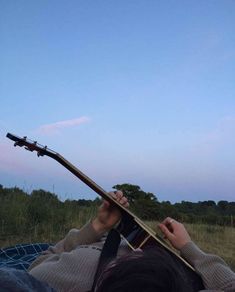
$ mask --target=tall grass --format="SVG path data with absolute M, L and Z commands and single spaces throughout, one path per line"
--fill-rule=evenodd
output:
M 7 225 L 2 224 L 2 226 L 0 229 L 0 248 L 9 247 L 7 246 L 12 246 L 19 243 L 31 243 L 40 242 L 55 243 L 63 238 L 71 228 L 80 228 L 88 221 L 95 216 L 97 209 L 96 205 L 91 207 L 85 207 L 83 208 L 77 207 L 77 212 L 75 217 L 74 213 L 68 214 L 64 223 L 58 224 L 54 222 L 45 222 L 38 224 L 26 226 L 19 225 L 17 229 L 18 231 L 20 230 L 23 232 L 18 232 L 13 234 L 9 233 L 9 229 Z
M 232 268 L 235 272 L 235 228 L 229 227 L 223 226 L 225 227 L 213 225 L 193 224 L 186 224 L 186 227 L 190 234 L 194 242 L 197 243 L 200 248 L 206 252 L 216 254 L 223 258 Z

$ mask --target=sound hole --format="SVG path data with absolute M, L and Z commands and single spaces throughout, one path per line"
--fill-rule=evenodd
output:
M 156 245 L 156 244 L 155 240 L 151 237 L 151 235 L 141 228 L 137 228 L 139 229 L 134 230 L 126 239 L 133 249 L 141 248 L 142 249 L 146 247 L 150 247 L 151 246 Z

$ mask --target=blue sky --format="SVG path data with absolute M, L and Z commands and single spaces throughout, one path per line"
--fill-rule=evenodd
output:
M 1 37 L 0 74 L 0 183 L 7 187 L 18 186 L 28 191 L 38 188 L 54 191 L 63 199 L 94 198 L 95 194 L 65 169 L 49 158 L 38 158 L 29 152 L 13 147 L 11 141 L 5 138 L 7 131 L 30 138 L 48 146 L 61 154 L 108 191 L 117 183 L 135 183 L 146 191 L 153 192 L 160 201 L 167 200 L 174 202 L 184 200 L 195 201 L 212 199 L 234 201 L 235 187 L 235 36 L 235 2 L 214 0 L 200 1 L 74 1 L 14 1 L 0 0 L 0 33 Z

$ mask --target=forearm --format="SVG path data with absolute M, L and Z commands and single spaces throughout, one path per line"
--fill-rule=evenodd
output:
M 64 252 L 69 252 L 76 248 L 77 246 L 82 245 L 87 245 L 100 241 L 101 238 L 104 234 L 105 230 L 98 229 L 96 230 L 93 226 L 92 222 L 89 222 L 83 226 L 80 230 L 76 229 L 71 229 L 65 237 L 65 238 L 60 241 L 53 246 L 51 246 L 45 251 L 30 265 L 29 270 L 40 264 L 51 256 L 55 254 L 60 254 Z
M 218 289 L 226 291 L 234 291 L 235 287 L 235 275 L 225 262 L 219 257 L 215 255 L 207 254 L 201 250 L 192 242 L 188 242 L 180 251 L 182 256 L 191 264 L 193 265 L 196 271 L 202 278 L 204 285 L 206 289 Z
M 91 220 L 80 229 L 81 230 L 76 229 L 72 229 L 67 235 L 64 240 L 64 251 L 68 252 L 80 245 L 87 245 L 100 241 L 101 237 L 105 234 L 105 230 L 96 230 L 93 225 Z

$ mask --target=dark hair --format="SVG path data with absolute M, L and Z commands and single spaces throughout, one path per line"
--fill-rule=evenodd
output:
M 192 291 L 185 279 L 184 271 L 180 269 L 176 263 L 168 253 L 161 249 L 150 249 L 143 252 L 141 251 L 135 251 L 118 259 L 112 263 L 109 264 L 104 270 L 98 281 L 95 291 L 98 292 L 141 292 L 188 292 Z

